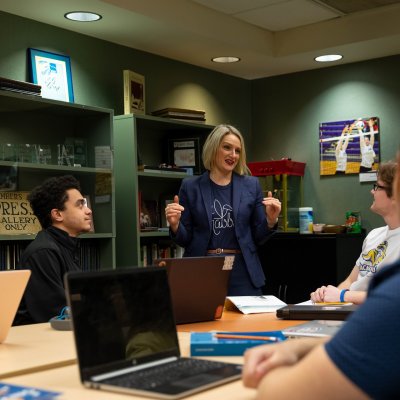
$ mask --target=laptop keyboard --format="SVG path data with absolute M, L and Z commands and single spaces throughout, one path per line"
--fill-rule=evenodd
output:
M 192 358 L 182 358 L 172 362 L 158 366 L 133 372 L 104 380 L 100 383 L 109 384 L 116 386 L 126 387 L 145 390 L 148 389 L 152 389 L 178 380 L 187 378 L 196 375 L 209 372 L 216 369 L 226 367 L 226 363 L 222 363 L 218 362 Z

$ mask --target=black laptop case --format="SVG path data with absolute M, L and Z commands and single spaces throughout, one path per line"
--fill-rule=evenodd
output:
M 350 314 L 355 311 L 359 307 L 356 305 L 289 305 L 276 310 L 276 316 L 283 319 L 290 320 L 338 320 L 342 321 L 347 319 Z

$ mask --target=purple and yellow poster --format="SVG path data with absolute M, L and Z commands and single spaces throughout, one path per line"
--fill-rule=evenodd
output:
M 319 128 L 320 160 L 320 175 L 336 175 L 359 174 L 359 173 L 377 171 L 380 160 L 380 141 L 379 120 L 376 116 L 351 120 L 320 123 Z

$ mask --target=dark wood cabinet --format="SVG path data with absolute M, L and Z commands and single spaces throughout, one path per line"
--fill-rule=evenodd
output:
M 305 234 L 282 232 L 277 232 L 258 250 L 266 278 L 266 284 L 262 293 L 276 296 L 286 303 L 298 303 L 309 299 L 310 292 L 323 285 L 331 284 L 336 285 L 345 279 L 351 271 L 361 251 L 365 233 L 357 234 Z

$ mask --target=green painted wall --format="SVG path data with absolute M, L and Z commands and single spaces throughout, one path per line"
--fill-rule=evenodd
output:
M 307 163 L 304 185 L 305 189 L 305 205 L 314 207 L 315 221 L 331 223 L 343 223 L 346 210 L 361 210 L 364 226 L 368 229 L 382 225 L 382 219 L 368 210 L 371 203 L 370 184 L 359 184 L 357 175 L 342 177 L 319 177 L 318 126 L 320 122 L 376 115 L 381 119 L 381 156 L 383 161 L 393 158 L 400 141 L 397 127 L 398 111 L 400 104 L 399 56 L 287 75 L 250 81 L 244 80 L 136 50 L 5 13 L 0 12 L 0 76 L 28 81 L 27 48 L 31 47 L 71 56 L 73 84 L 76 103 L 112 108 L 116 115 L 123 114 L 123 93 L 122 70 L 129 69 L 146 76 L 146 113 L 165 107 L 191 108 L 205 110 L 208 124 L 231 123 L 241 130 L 247 141 L 249 160 L 258 161 L 287 157 Z
M 335 224 L 344 223 L 346 210 L 361 211 L 362 215 L 363 225 L 367 230 L 383 225 L 383 219 L 369 210 L 372 201 L 371 188 L 373 183 L 359 183 L 358 175 L 342 176 L 319 176 L 319 123 L 361 117 L 376 116 L 380 117 L 381 143 L 381 160 L 386 161 L 394 158 L 400 143 L 400 138 L 398 125 L 400 102 L 400 55 L 368 61 L 252 81 L 252 126 L 254 139 L 251 144 L 253 162 L 288 157 L 296 161 L 306 162 L 304 205 L 314 207 L 314 221 Z
M 9 14 L 0 12 L 0 76 L 21 80 L 28 80 L 27 49 L 30 47 L 70 56 L 75 100 L 77 103 L 114 109 L 115 115 L 123 114 L 123 69 L 129 69 L 145 76 L 146 104 L 146 113 L 167 107 L 198 109 L 206 111 L 207 124 L 230 123 L 238 127 L 243 133 L 245 137 L 249 137 L 251 112 L 250 98 L 251 82 L 208 70 L 111 43 Z

